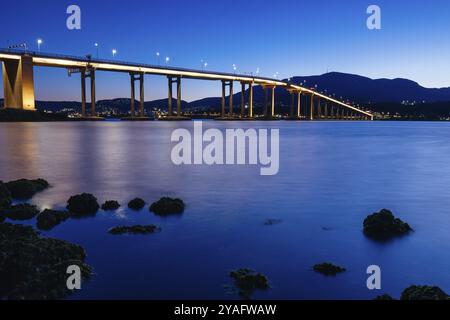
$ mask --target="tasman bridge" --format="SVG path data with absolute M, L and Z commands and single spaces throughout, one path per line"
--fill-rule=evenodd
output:
M 99 59 L 94 59 L 90 57 L 80 57 L 7 49 L 0 49 L 0 59 L 2 63 L 4 94 L 4 107 L 25 110 L 35 110 L 34 75 L 34 66 L 67 68 L 71 73 L 79 73 L 81 80 L 81 94 L 82 118 L 97 118 L 96 107 L 96 101 L 95 76 L 97 71 L 122 72 L 130 74 L 131 100 L 131 119 L 144 118 L 144 78 L 146 74 L 163 76 L 168 78 L 168 119 L 182 119 L 181 100 L 182 102 L 181 89 L 182 79 L 191 79 L 208 80 L 221 82 L 222 89 L 221 112 L 221 119 L 251 119 L 255 117 L 253 110 L 253 93 L 255 85 L 260 85 L 264 90 L 264 116 L 259 118 L 273 119 L 276 115 L 275 100 L 275 89 L 278 87 L 286 89 L 290 94 L 290 119 L 337 119 L 360 120 L 373 120 L 372 114 L 309 88 L 271 78 L 228 73 L 196 70 Z M 236 113 L 233 109 L 234 83 L 241 84 L 241 103 Z M 86 102 L 86 79 L 90 79 L 90 109 L 88 113 Z M 135 110 L 135 81 L 139 81 L 139 110 Z M 301 95 L 309 95 L 309 105 L 305 107 L 301 105 Z M 173 87 L 176 83 L 176 111 L 173 105 Z M 229 97 L 226 104 L 227 93 Z

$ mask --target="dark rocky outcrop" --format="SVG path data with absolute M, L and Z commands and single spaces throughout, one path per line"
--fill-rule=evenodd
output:
M 179 214 L 183 213 L 185 206 L 184 202 L 180 199 L 174 198 L 164 197 L 153 203 L 152 204 L 149 209 L 150 211 L 156 213 L 154 214 L 164 216 L 166 215 L 175 214 Z
M 346 271 L 346 269 L 339 266 L 337 266 L 331 263 L 320 263 L 322 264 L 317 264 L 313 266 L 313 270 L 326 276 L 334 276 L 338 274 Z
M 136 211 L 143 209 L 145 205 L 145 201 L 144 200 L 139 198 L 136 198 L 132 200 L 128 203 L 128 208 L 129 208 Z
M 388 301 L 395 300 L 394 298 L 387 294 L 383 294 L 383 295 L 378 296 L 373 300 L 380 301 Z
M 5 209 L 1 209 L 0 211 L 0 215 L 4 215 L 4 218 L 8 218 L 12 220 L 28 220 L 34 218 L 39 212 L 39 211 L 35 205 L 25 204 L 19 204 L 15 205 L 12 205 Z
M 68 219 L 70 216 L 69 212 L 46 209 L 40 213 L 37 217 L 37 225 L 38 229 L 43 230 L 49 230 Z
M 82 247 L 62 240 L 47 238 L 42 238 L 32 227 L 2 223 L 0 227 L 0 299 L 60 299 L 72 293 L 66 287 L 67 273 L 67 266 L 76 265 L 80 267 L 84 279 L 89 278 L 91 274 L 91 268 L 85 262 L 86 254 Z
M 68 203 L 67 208 L 71 214 L 71 215 L 76 217 L 88 215 L 95 215 L 100 208 L 96 198 L 91 194 L 84 193 L 82 194 L 73 196 L 69 199 L 67 203 Z
M 122 226 L 111 228 L 108 232 L 111 234 L 117 235 L 126 234 L 150 234 L 158 232 L 162 229 L 154 225 L 150 225 L 144 226 L 140 225 L 136 225 L 134 226 Z
M 234 281 L 235 287 L 239 290 L 239 294 L 242 298 L 246 299 L 250 299 L 255 290 L 266 290 L 270 288 L 269 285 L 268 280 L 266 276 L 260 273 L 258 273 L 253 270 L 246 268 L 231 271 L 229 275 Z
M 364 234 L 369 237 L 376 240 L 387 240 L 394 237 L 399 236 L 405 235 L 412 231 L 412 228 L 408 224 L 397 218 L 392 214 L 392 212 L 386 209 L 382 209 L 380 212 L 370 215 L 365 219 L 363 224 L 364 230 Z
M 106 202 L 102 204 L 101 208 L 105 211 L 112 211 L 116 210 L 120 208 L 120 203 L 114 200 L 109 200 L 111 201 L 106 201 Z
M 12 201 L 12 196 L 9 190 L 6 185 L 1 180 L 0 182 L 0 210 L 3 208 L 9 207 L 11 205 Z
M 12 198 L 17 199 L 26 200 L 32 198 L 36 193 L 44 190 L 48 188 L 50 184 L 46 180 L 42 179 L 31 180 L 25 179 L 18 179 L 20 180 L 11 181 L 6 183 L 6 187 L 7 187 L 11 194 Z
M 438 287 L 434 286 L 420 286 L 414 285 L 407 288 L 402 292 L 400 300 L 450 300 L 450 296 Z
M 275 224 L 279 224 L 283 221 L 279 219 L 267 219 L 264 223 L 264 225 L 268 226 L 277 225 Z

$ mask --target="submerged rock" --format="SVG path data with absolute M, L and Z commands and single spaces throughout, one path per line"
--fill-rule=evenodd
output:
M 75 216 L 91 215 L 95 215 L 99 209 L 99 205 L 96 198 L 92 194 L 82 193 L 84 194 L 72 196 L 68 201 L 67 208 L 72 215 Z
M 322 264 L 317 264 L 313 266 L 313 270 L 324 275 L 329 276 L 334 276 L 338 274 L 346 271 L 346 269 L 339 266 L 334 265 L 331 263 L 320 263 Z
M 124 234 L 148 234 L 155 233 L 160 231 L 162 230 L 158 227 L 154 225 L 150 225 L 144 226 L 140 225 L 137 225 L 133 226 L 122 226 L 111 228 L 108 232 L 111 234 L 117 235 Z
M 6 185 L 1 180 L 0 182 L 0 210 L 3 208 L 9 207 L 11 205 L 12 201 L 12 197 L 10 192 Z
M 269 289 L 269 285 L 268 280 L 266 276 L 260 273 L 258 273 L 253 270 L 246 268 L 231 271 L 229 275 L 234 281 L 234 285 L 239 291 L 240 296 L 246 299 L 250 299 L 255 290 L 265 290 Z
M 145 205 L 145 201 L 143 199 L 139 198 L 136 198 L 132 200 L 128 203 L 128 208 L 132 209 L 137 211 L 143 209 Z
M 114 200 L 110 200 L 112 201 L 106 201 L 106 202 L 102 204 L 101 208 L 105 211 L 111 211 L 116 210 L 120 208 L 120 204 L 116 201 Z
M 18 179 L 20 180 L 11 181 L 6 183 L 6 187 L 7 187 L 11 194 L 12 198 L 26 200 L 32 198 L 36 193 L 44 190 L 48 188 L 50 184 L 46 180 L 42 179 L 31 180 L 25 179 Z
M 264 225 L 268 226 L 277 225 L 275 224 L 279 224 L 283 221 L 279 219 L 267 219 L 264 223 Z
M 8 208 L 0 210 L 0 214 L 3 214 L 4 218 L 8 218 L 12 220 L 28 220 L 34 218 L 39 212 L 39 211 L 35 205 L 25 204 L 16 204 L 18 205 L 9 206 Z
M 376 240 L 387 240 L 393 237 L 400 236 L 407 234 L 413 230 L 408 224 L 397 218 L 392 214 L 392 212 L 386 209 L 382 209 L 380 212 L 370 215 L 365 219 L 363 224 L 364 228 L 364 234 L 367 236 Z
M 84 263 L 86 256 L 84 249 L 77 245 L 62 240 L 47 238 L 43 238 L 29 226 L 15 225 L 8 223 L 1 223 L 0 228 L 0 300 L 5 299 L 60 299 L 72 293 L 66 286 L 67 276 L 67 266 L 76 265 L 80 267 L 84 280 L 91 276 L 91 267 Z
M 161 216 L 173 214 L 179 214 L 183 213 L 185 206 L 184 202 L 181 199 L 175 198 L 164 197 L 153 203 L 152 204 L 149 209 L 150 211 L 155 213 L 157 215 L 161 215 Z
M 450 296 L 438 287 L 434 286 L 418 286 L 414 285 L 407 288 L 402 292 L 400 300 L 450 300 Z
M 71 215 L 67 212 L 63 211 L 58 211 L 47 209 L 46 209 L 40 213 L 37 217 L 37 225 L 38 229 L 43 230 L 49 230 L 68 219 Z
M 394 298 L 387 294 L 382 294 L 384 295 L 377 296 L 374 300 L 378 301 L 382 301 L 395 300 Z

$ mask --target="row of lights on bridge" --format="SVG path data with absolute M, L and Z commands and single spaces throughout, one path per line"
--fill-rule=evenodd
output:
M 204 72 L 208 65 L 208 62 L 202 59 L 200 62 L 202 71 Z M 40 52 L 41 46 L 43 44 L 43 40 L 40 38 L 37 39 L 38 52 Z M 161 56 L 160 52 L 156 52 L 157 64 L 161 66 Z M 96 49 L 96 54 L 97 60 L 99 57 L 99 45 L 98 43 L 94 43 L 94 45 Z M 117 53 L 118 53 L 117 49 L 112 49 L 111 54 L 112 52 L 112 56 L 114 59 Z M 166 56 L 164 60 L 166 66 L 168 65 L 170 61 L 170 57 Z M 236 64 L 233 64 L 232 67 L 235 74 L 237 73 L 237 69 L 238 69 Z M 279 72 L 277 72 L 272 76 L 277 80 L 279 76 Z M 259 66 L 256 70 L 256 76 L 259 76 L 260 72 Z M 306 80 L 305 80 L 299 84 L 304 87 L 306 84 Z M 319 86 L 315 85 L 314 84 L 314 88 L 317 92 Z M 327 90 L 324 90 L 324 92 L 320 91 L 320 93 L 325 94 L 327 94 Z M 336 98 L 336 94 L 330 94 L 335 98 Z M 341 95 L 340 99 L 344 101 L 344 99 Z M 289 77 L 288 82 L 292 81 Z M 347 103 L 351 103 L 350 102 L 347 98 Z M 352 105 L 356 103 L 352 102 L 351 101 Z

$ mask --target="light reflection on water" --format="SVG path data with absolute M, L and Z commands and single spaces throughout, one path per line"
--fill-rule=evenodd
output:
M 450 225 L 448 209 L 450 205 L 450 125 L 446 123 L 372 122 L 208 122 L 203 126 L 223 129 L 233 127 L 280 128 L 280 173 L 275 176 L 260 176 L 257 166 L 174 166 L 170 160 L 172 130 L 181 127 L 192 129 L 192 122 L 14 123 L 0 124 L 0 180 L 43 177 L 52 184 L 52 188 L 34 197 L 33 202 L 41 207 L 63 208 L 71 195 L 83 192 L 93 193 L 101 201 L 116 199 L 124 206 L 116 213 L 101 212 L 94 218 L 70 220 L 43 234 L 79 243 L 87 250 L 89 263 L 95 268 L 96 276 L 71 298 L 205 298 L 209 299 L 236 298 L 227 294 L 222 285 L 231 283 L 227 272 L 238 267 L 250 267 L 267 274 L 273 289 L 255 294 L 254 298 L 321 299 L 348 298 L 367 299 L 386 292 L 398 297 L 402 289 L 412 284 L 434 284 L 450 293 L 450 279 L 447 275 L 450 265 Z M 410 236 L 382 245 L 367 240 L 361 233 L 364 216 L 385 207 L 391 209 L 394 213 L 411 224 L 416 231 Z M 133 212 L 125 208 L 128 200 L 140 196 L 149 203 L 165 195 L 181 197 L 188 206 L 183 216 L 167 218 L 157 217 L 147 211 Z M 112 226 L 138 223 L 162 226 L 162 233 L 146 236 L 111 236 L 106 231 Z M 312 264 L 329 261 L 346 267 L 349 271 L 334 278 L 325 278 L 311 271 Z M 383 291 L 371 292 L 366 289 L 366 267 L 376 263 L 382 267 Z M 281 219 L 283 223 L 273 226 L 263 226 L 267 218 Z

